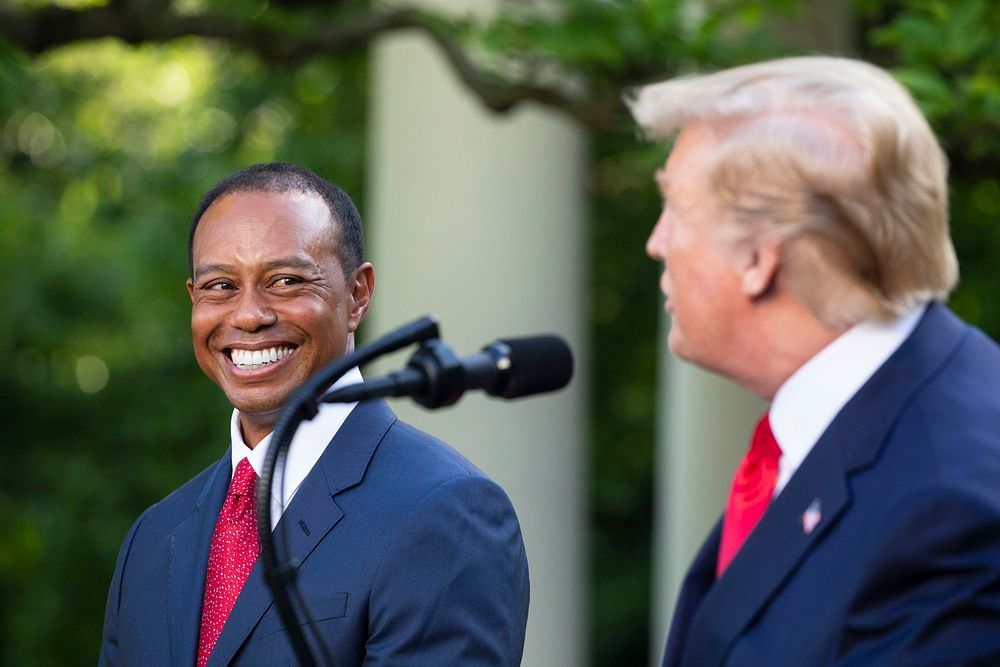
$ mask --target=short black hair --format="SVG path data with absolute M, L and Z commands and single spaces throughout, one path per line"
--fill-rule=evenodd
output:
M 209 207 L 222 196 L 236 192 L 267 192 L 280 193 L 292 191 L 315 194 L 323 199 L 338 229 L 338 242 L 335 251 L 346 275 L 350 275 L 364 260 L 364 239 L 360 215 L 353 201 L 343 190 L 309 170 L 287 162 L 274 162 L 253 165 L 222 179 L 204 195 L 190 225 L 188 244 L 189 271 L 193 279 L 193 241 L 199 222 Z

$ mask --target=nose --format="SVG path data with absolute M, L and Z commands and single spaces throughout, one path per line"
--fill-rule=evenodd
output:
M 664 212 L 657 221 L 650 233 L 645 245 L 645 251 L 650 258 L 656 261 L 665 261 L 666 243 L 666 212 Z
M 231 314 L 231 322 L 234 327 L 247 332 L 255 332 L 277 323 L 277 316 L 274 310 L 267 302 L 266 296 L 256 289 L 243 289 Z

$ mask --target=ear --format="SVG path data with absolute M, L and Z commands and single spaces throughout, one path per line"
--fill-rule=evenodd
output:
M 192 302 L 194 304 L 194 291 L 193 280 L 189 278 L 186 282 L 187 289 Z
M 369 308 L 375 284 L 375 275 L 373 265 L 369 262 L 364 262 L 353 272 L 349 280 L 349 290 L 350 298 L 348 323 L 351 332 L 355 331 L 363 320 Z
M 742 257 L 739 269 L 743 294 L 752 299 L 757 299 L 770 292 L 776 283 L 782 246 L 782 240 L 771 237 L 764 237 L 750 242 Z

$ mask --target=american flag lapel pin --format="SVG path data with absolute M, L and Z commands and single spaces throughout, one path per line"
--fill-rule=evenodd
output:
M 820 498 L 814 499 L 803 513 L 801 519 L 804 534 L 810 535 L 817 526 L 822 521 L 821 505 Z

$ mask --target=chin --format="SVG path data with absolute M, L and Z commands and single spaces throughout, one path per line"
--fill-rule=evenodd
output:
M 675 322 L 671 327 L 668 337 L 668 345 L 672 354 L 679 358 L 686 360 L 690 360 L 688 354 L 686 353 L 687 347 L 686 341 L 683 335 L 679 330 Z
M 704 356 L 698 354 L 698 350 L 693 348 L 688 340 L 681 334 L 676 333 L 672 329 L 668 342 L 671 353 L 677 358 L 685 362 L 713 372 L 715 371 L 710 364 L 706 364 Z
M 231 405 L 241 413 L 249 415 L 259 415 L 263 416 L 272 414 L 276 417 L 284 407 L 287 396 L 283 397 L 280 401 L 275 400 L 274 394 L 261 397 L 233 395 L 227 395 L 227 399 Z

